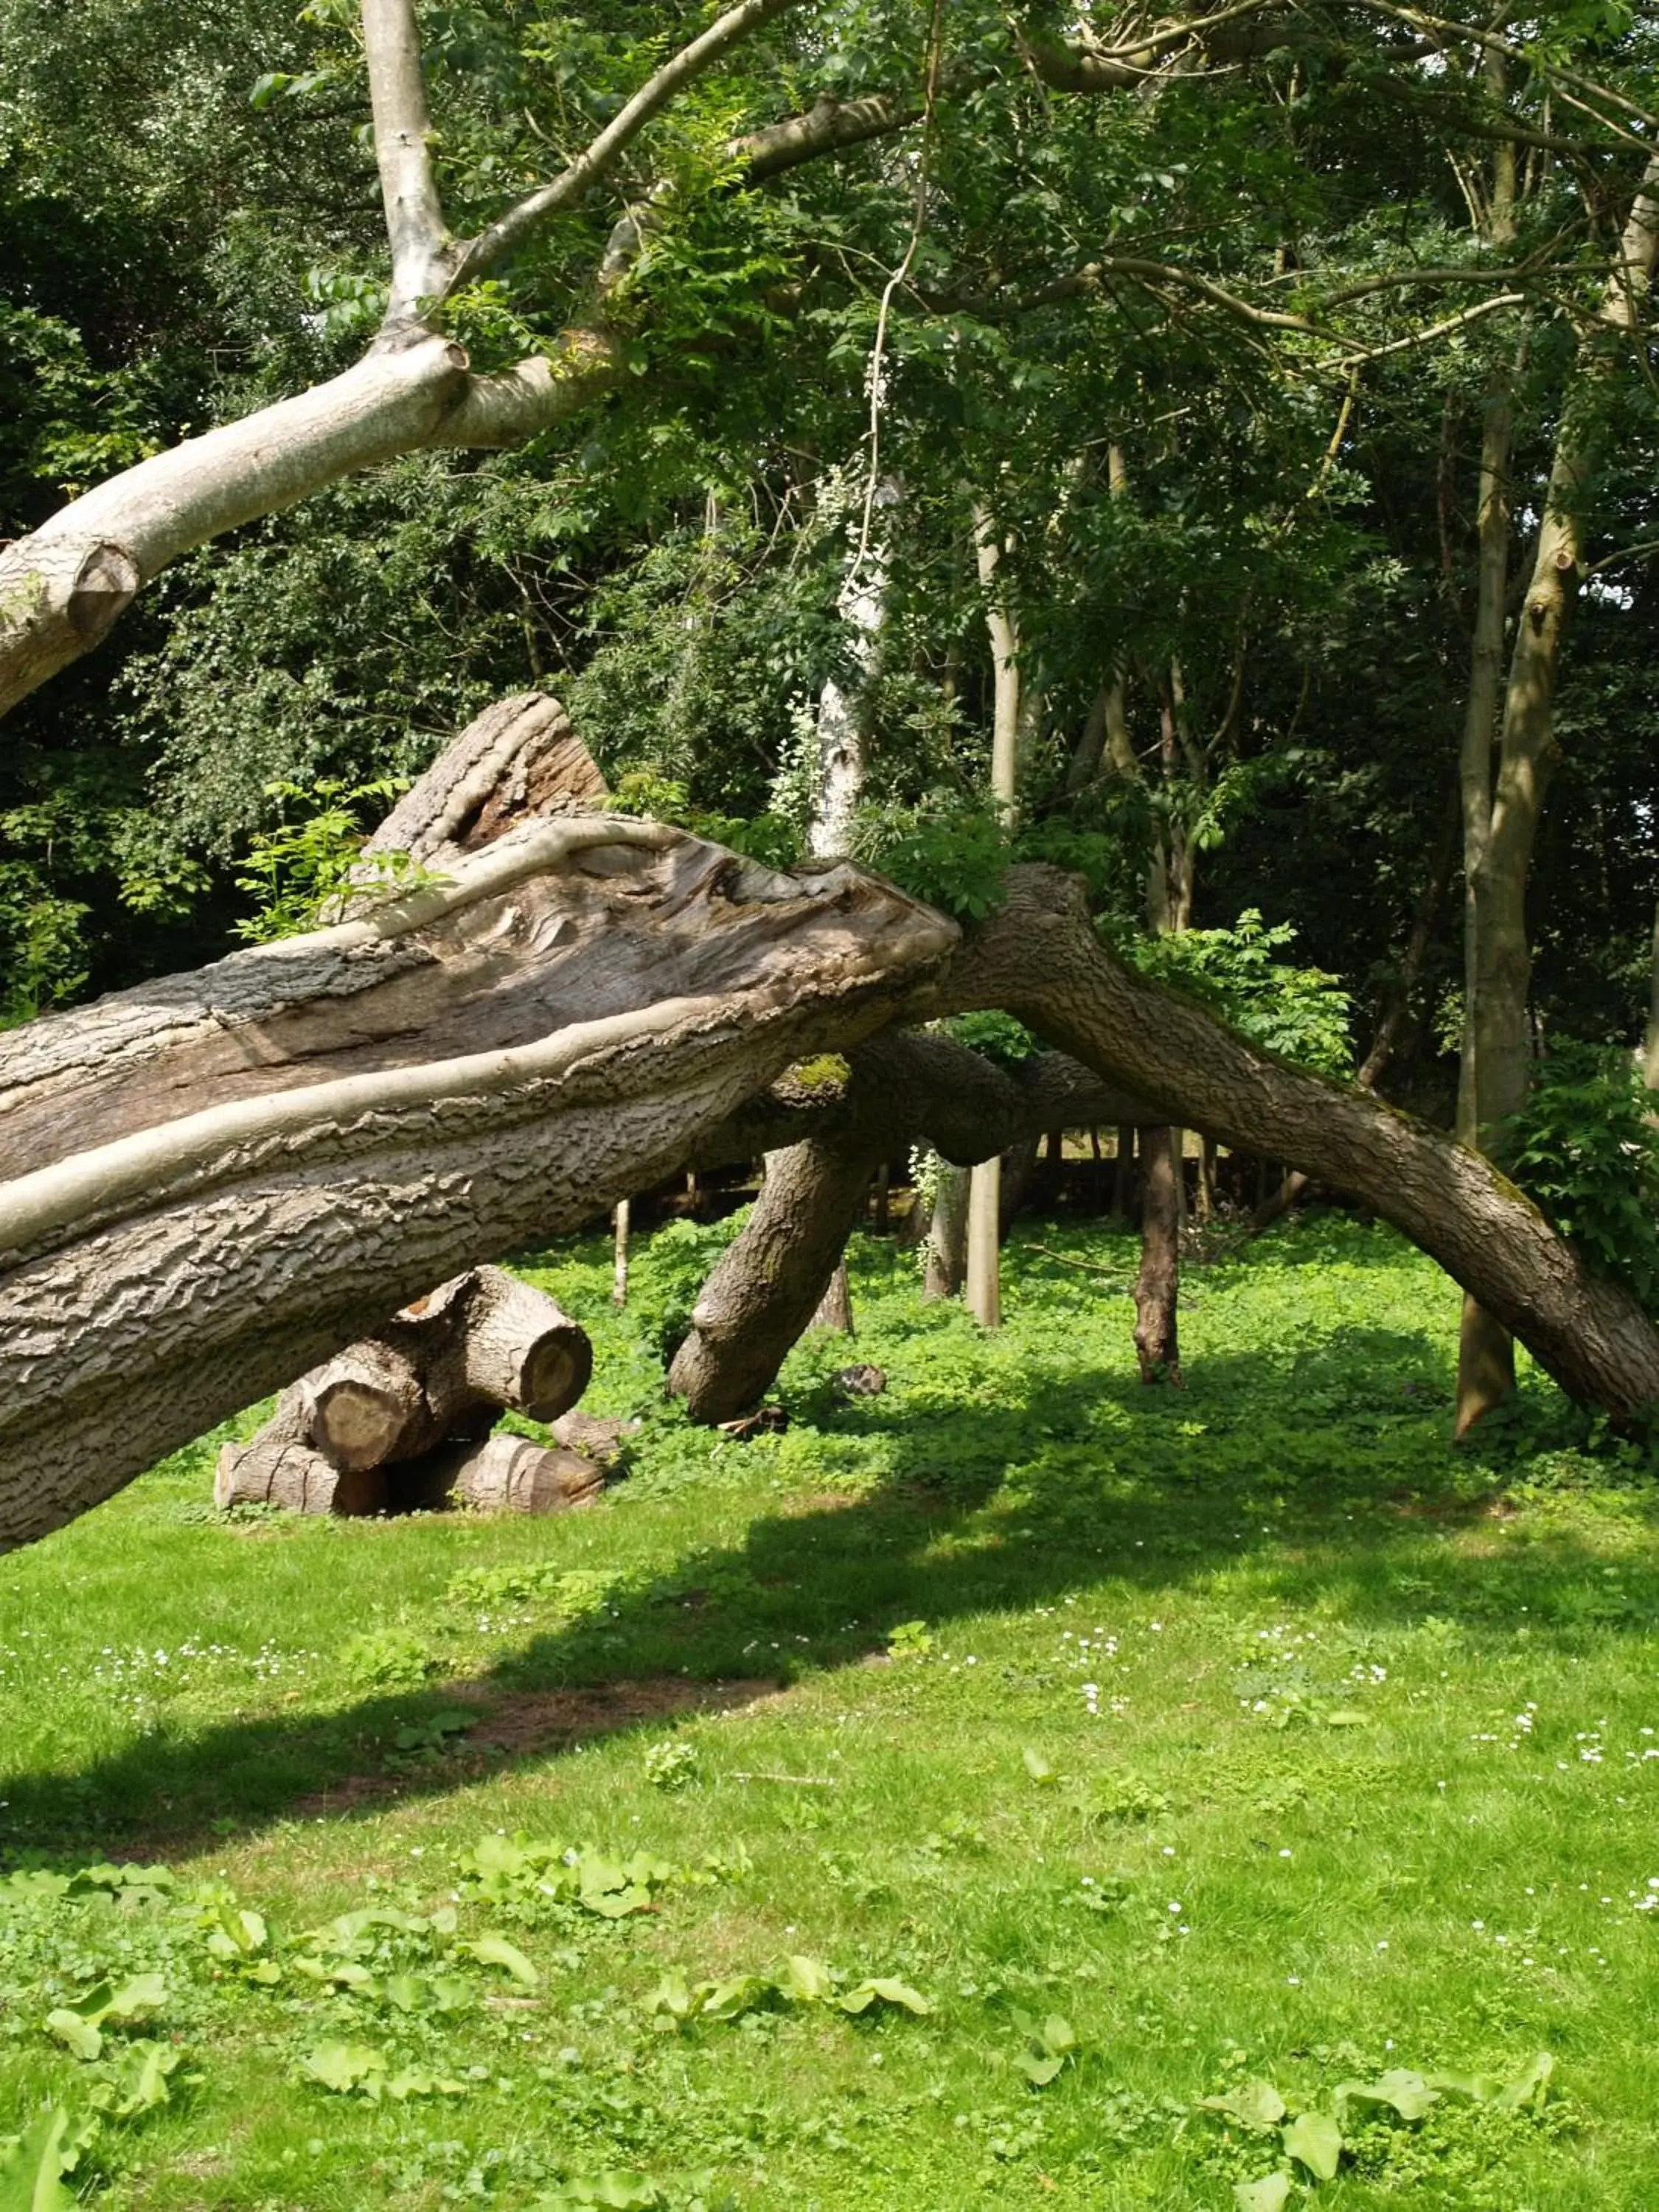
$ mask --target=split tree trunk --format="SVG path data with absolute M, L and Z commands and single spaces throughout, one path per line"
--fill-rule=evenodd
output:
M 779 875 L 684 834 L 634 821 L 530 823 L 447 866 L 448 879 L 346 922 L 30 1024 L 0 1041 L 0 1548 L 45 1534 L 112 1492 L 159 1457 L 360 1337 L 456 1270 L 571 1228 L 669 1173 L 794 1058 L 854 1044 L 885 1023 L 953 944 L 950 923 L 846 865 Z

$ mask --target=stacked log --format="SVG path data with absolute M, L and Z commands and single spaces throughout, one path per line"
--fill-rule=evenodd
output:
M 456 1277 L 395 1315 L 382 1328 L 303 1376 L 283 1394 L 274 1415 L 247 1443 L 222 1447 L 214 1484 L 216 1504 L 270 1503 L 306 1513 L 361 1514 L 465 1503 L 485 1510 L 556 1511 L 594 1494 L 605 1480 L 601 1465 L 562 1443 L 551 1448 L 490 1431 L 504 1408 L 551 1424 L 574 1405 L 591 1379 L 592 1355 L 588 1336 L 546 1293 L 486 1265 Z

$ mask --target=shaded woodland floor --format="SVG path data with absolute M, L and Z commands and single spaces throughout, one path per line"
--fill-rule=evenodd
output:
M 579 1241 L 528 1263 L 596 1337 L 592 1411 L 647 1413 L 631 1477 L 598 1506 L 560 1519 L 300 1522 L 210 1510 L 211 1440 L 179 1455 L 98 1514 L 0 1567 L 0 2132 L 34 2128 L 49 2101 L 85 2140 L 70 2185 L 114 2212 L 597 2203 L 927 2211 L 985 2203 L 1226 2212 L 1237 2185 L 1284 2170 L 1337 2211 L 1395 2202 L 1537 2212 L 1659 2203 L 1650 2081 L 1659 1942 L 1659 1492 L 1635 1460 L 1591 1450 L 1550 1385 L 1529 1377 L 1517 1417 L 1470 1452 L 1447 1445 L 1456 1298 L 1442 1276 L 1387 1232 L 1319 1218 L 1190 1276 L 1184 1393 L 1144 1390 L 1128 1344 L 1133 1244 L 1099 1229 L 1032 1225 L 1009 1254 L 1006 1329 L 988 1340 L 957 1310 L 921 1306 L 914 1259 L 872 1239 L 854 1254 L 858 1339 L 809 1340 L 785 1370 L 786 1431 L 743 1444 L 692 1430 L 659 1403 L 659 1347 L 730 1226 L 667 1228 L 639 1253 L 629 1312 L 611 1314 L 608 1250 Z M 1339 2175 L 1324 2182 L 1284 2136 L 1304 2111 L 1339 2121 Z M 848 1399 L 833 1379 L 854 1358 L 886 1370 L 882 1395 Z M 1358 2094 L 1406 2070 L 1443 2078 L 1432 2094 Z

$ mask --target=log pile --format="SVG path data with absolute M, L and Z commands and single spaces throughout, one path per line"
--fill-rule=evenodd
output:
M 562 1510 L 594 1494 L 605 1479 L 600 1463 L 562 1443 L 550 1448 L 490 1430 L 504 1408 L 551 1424 L 574 1405 L 591 1377 L 593 1354 L 586 1334 L 546 1294 L 490 1265 L 453 1279 L 399 1312 L 380 1330 L 311 1370 L 282 1394 L 276 1413 L 248 1443 L 223 1446 L 216 1474 L 216 1504 L 270 1503 L 303 1512 L 349 1515 L 465 1504 L 486 1510 L 543 1513 Z

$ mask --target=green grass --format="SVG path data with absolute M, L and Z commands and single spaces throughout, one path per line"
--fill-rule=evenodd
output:
M 637 1263 L 638 1304 L 618 1323 L 599 1243 L 567 1246 L 540 1262 L 599 1347 L 591 1407 L 649 1411 L 633 1478 L 596 1508 L 554 1521 L 230 1522 L 207 1511 L 212 1445 L 185 1452 L 86 1521 L 0 1567 L 0 1869 L 160 1863 L 172 1884 L 0 1885 L 0 2130 L 133 2100 L 134 2042 L 180 2054 L 164 2100 L 92 2127 L 70 2185 L 115 2211 L 566 2204 L 611 2172 L 609 2202 L 924 2212 L 999 2203 L 1085 2212 L 1232 2207 L 1235 2184 L 1285 2166 L 1279 2139 L 1199 2102 L 1269 2081 L 1295 2113 L 1394 2067 L 1516 2079 L 1540 2051 L 1554 2056 L 1547 2093 L 1511 2109 L 1445 2093 L 1418 2124 L 1350 2101 L 1342 2174 L 1313 2193 L 1334 2212 L 1395 2203 L 1565 2212 L 1659 2203 L 1652 2086 L 1659 1916 L 1636 1909 L 1659 1871 L 1659 1546 L 1638 1470 L 1584 1452 L 1549 1387 L 1529 1377 L 1519 1419 L 1474 1453 L 1446 1445 L 1455 1297 L 1433 1268 L 1384 1232 L 1316 1220 L 1191 1279 L 1183 1394 L 1145 1391 L 1133 1377 L 1126 1240 L 1042 1226 L 1009 1255 L 1006 1329 L 988 1340 L 957 1310 L 921 1307 L 909 1258 L 868 1243 L 854 1268 L 860 1338 L 802 1346 L 783 1378 L 789 1430 L 744 1445 L 691 1430 L 654 1402 L 660 1372 L 645 1343 L 707 1262 L 710 1232 L 669 1231 Z M 932 2009 L 794 2002 L 728 1988 L 718 2017 L 674 2022 L 653 1992 L 779 1976 L 791 1954 L 908 1985 Z M 519 1832 L 586 1853 L 596 1897 L 647 1907 L 608 1918 L 574 1899 L 559 1859 L 478 1880 L 461 1871 L 483 1840 Z M 98 2059 L 76 2058 L 46 2016 L 148 1971 L 165 1994 L 103 2024 Z M 884 1395 L 845 1402 L 831 1376 L 851 1357 L 886 1369 Z M 594 1860 L 645 1853 L 631 1900 Z M 465 1948 L 493 1935 L 523 1954 L 525 1972 Z M 392 1917 L 307 1939 L 337 1916 L 373 1905 Z M 402 2072 L 415 2094 L 364 2094 Z

